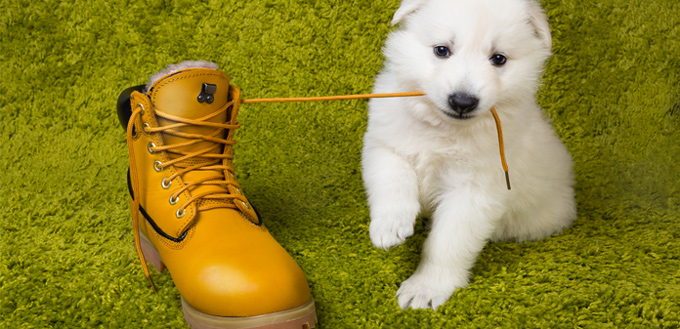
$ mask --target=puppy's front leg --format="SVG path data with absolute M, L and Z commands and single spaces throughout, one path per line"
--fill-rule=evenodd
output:
M 404 158 L 396 154 L 387 148 L 373 145 L 368 140 L 365 144 L 362 157 L 363 177 L 367 192 L 371 221 L 369 230 L 371 239 L 375 246 L 386 250 L 402 243 L 414 233 L 414 224 L 420 208 L 418 197 L 418 186 L 415 172 Z
M 397 293 L 399 305 L 404 309 L 411 308 L 418 309 L 431 308 L 436 310 L 439 306 L 447 301 L 457 288 L 467 287 L 469 273 L 477 257 L 493 233 L 495 220 L 502 214 L 499 204 L 491 204 L 488 196 L 476 195 L 470 191 L 462 193 L 450 193 L 443 198 L 433 216 L 433 225 L 425 244 L 420 264 L 414 274 L 401 285 Z

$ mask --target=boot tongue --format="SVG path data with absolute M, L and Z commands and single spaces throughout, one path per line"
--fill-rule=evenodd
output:
M 161 112 L 187 119 L 198 119 L 209 115 L 224 107 L 228 101 L 229 89 L 229 78 L 225 73 L 215 69 L 199 68 L 181 70 L 167 75 L 155 82 L 150 88 L 148 94 L 155 108 Z M 188 153 L 195 152 L 213 146 L 214 148 L 207 153 L 222 153 L 223 148 L 218 148 L 215 142 L 203 141 L 195 144 L 175 149 L 181 152 Z M 184 133 L 203 135 L 211 135 L 216 131 L 216 127 L 198 126 L 189 125 L 174 130 Z M 170 145 L 188 142 L 192 140 L 166 133 L 162 133 L 165 145 Z M 222 123 L 226 122 L 228 113 L 224 112 L 205 120 L 211 122 Z M 161 117 L 157 117 L 158 123 L 160 127 L 178 123 Z M 186 165 L 192 165 L 210 160 L 196 158 L 181 162 Z M 183 155 L 177 153 L 169 152 L 170 158 L 176 158 Z M 226 138 L 228 132 L 224 131 L 216 138 Z

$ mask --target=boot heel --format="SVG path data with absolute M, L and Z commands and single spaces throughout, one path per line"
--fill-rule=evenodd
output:
M 162 261 L 162 260 L 158 252 L 145 235 L 140 231 L 140 241 L 142 252 L 146 261 L 149 263 L 161 273 L 166 268 Z

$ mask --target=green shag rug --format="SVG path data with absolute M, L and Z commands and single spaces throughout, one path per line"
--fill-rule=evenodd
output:
M 680 3 L 676 0 L 543 0 L 552 27 L 555 53 L 548 64 L 538 99 L 575 158 L 579 219 L 562 234 L 534 243 L 491 243 L 484 249 L 474 269 L 469 288 L 457 292 L 440 310 L 399 310 L 395 297 L 396 288 L 416 269 L 425 232 L 418 224 L 416 235 L 404 245 L 386 252 L 372 247 L 368 233 L 369 216 L 360 171 L 361 139 L 366 126 L 367 101 L 244 105 L 239 119 L 244 126 L 237 132 L 236 165 L 242 187 L 261 212 L 271 232 L 305 270 L 317 305 L 320 328 L 680 328 Z M 152 293 L 134 250 L 125 176 L 128 163 L 124 132 L 117 122 L 115 106 L 118 93 L 128 86 L 145 83 L 148 76 L 170 64 L 191 58 L 215 61 L 248 98 L 326 95 L 369 92 L 382 63 L 381 49 L 399 0 L 313 1 L 294 0 L 224 1 L 176 0 L 126 1 L 52 1 L 0 0 L 0 158 L 0 328 L 185 328 L 179 297 L 168 273 L 151 272 L 160 292 Z

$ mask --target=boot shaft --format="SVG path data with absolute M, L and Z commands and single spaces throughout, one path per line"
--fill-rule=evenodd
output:
M 138 114 L 135 118 L 131 153 L 138 176 L 138 193 L 140 206 L 148 220 L 152 221 L 158 233 L 172 240 L 180 239 L 197 219 L 200 212 L 206 212 L 216 208 L 234 208 L 255 225 L 262 225 L 259 216 L 243 194 L 237 181 L 233 163 L 234 134 L 239 125 L 236 121 L 241 91 L 229 84 L 229 77 L 221 71 L 204 68 L 188 68 L 167 74 L 151 84 L 148 91 L 140 93 L 141 87 L 134 87 L 123 93 L 119 102 L 119 117 L 121 121 L 130 120 L 128 112 L 121 110 L 121 106 L 129 105 L 133 112 Z M 129 100 L 124 99 L 129 93 Z

